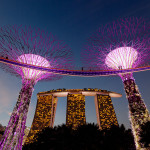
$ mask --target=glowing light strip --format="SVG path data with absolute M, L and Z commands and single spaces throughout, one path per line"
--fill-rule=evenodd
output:
M 10 60 L 3 58 L 0 57 L 0 62 L 3 63 L 16 66 L 30 68 L 30 69 L 34 69 L 48 72 L 56 74 L 64 75 L 75 76 L 83 76 L 87 77 L 92 76 L 90 77 L 99 76 L 107 76 L 114 75 L 122 73 L 138 72 L 143 71 L 150 70 L 150 66 L 140 67 L 136 68 L 132 68 L 119 70 L 107 70 L 91 71 L 86 71 L 82 70 L 84 71 L 78 70 L 67 70 L 51 68 L 44 67 L 32 65 L 24 63 L 21 63 L 16 61 Z

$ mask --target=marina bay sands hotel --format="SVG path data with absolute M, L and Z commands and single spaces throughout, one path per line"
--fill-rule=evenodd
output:
M 37 99 L 38 97 L 36 109 L 34 117 L 30 131 L 26 140 L 26 143 L 31 143 L 36 133 L 42 130 L 43 128 L 48 127 L 52 127 L 54 126 L 54 122 L 56 111 L 57 104 L 59 96 L 60 97 L 67 97 L 67 102 L 66 121 L 66 125 L 72 125 L 72 128 L 75 129 L 80 125 L 86 124 L 85 109 L 85 96 L 94 96 L 95 98 L 95 105 L 97 120 L 97 125 L 98 123 L 100 129 L 110 128 L 112 124 L 113 125 L 118 125 L 118 123 L 114 109 L 111 99 L 111 97 L 121 97 L 122 95 L 117 93 L 99 89 L 84 88 L 86 89 L 62 89 L 52 90 L 45 92 L 41 92 L 37 94 Z

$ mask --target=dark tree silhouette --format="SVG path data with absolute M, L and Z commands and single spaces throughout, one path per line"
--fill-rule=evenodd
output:
M 103 130 L 99 130 L 98 126 L 94 124 L 86 124 L 88 125 L 83 125 L 78 127 L 76 130 L 72 130 L 72 127 L 63 125 L 52 128 L 46 128 L 37 134 L 34 139 L 36 141 L 32 143 L 27 145 L 24 145 L 23 150 L 74 150 L 100 150 L 98 149 L 105 150 L 122 150 L 135 149 L 134 144 L 134 140 L 130 129 L 126 130 L 124 126 L 122 124 L 120 127 L 116 126 L 112 126 L 112 128 Z
M 4 134 L 5 129 L 4 125 L 3 127 L 1 123 L 0 126 L 0 141 L 1 139 L 3 134 Z
M 141 138 L 140 142 L 144 144 L 145 147 L 150 147 L 150 121 L 147 122 L 141 126 L 141 133 L 140 131 Z
M 114 150 L 122 150 L 135 149 L 134 139 L 132 134 L 131 129 L 126 130 L 124 126 L 125 125 L 121 125 L 120 127 L 116 126 L 113 126 L 109 129 L 104 130 L 100 131 L 103 132 L 104 138 L 104 143 L 103 145 L 105 150 L 113 149 Z

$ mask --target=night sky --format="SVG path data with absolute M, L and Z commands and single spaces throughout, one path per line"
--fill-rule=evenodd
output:
M 101 26 L 116 20 L 120 18 L 133 16 L 138 17 L 150 18 L 150 0 L 12 0 L 0 0 L 0 26 L 7 25 L 29 25 L 34 28 L 34 27 L 42 29 L 57 36 L 57 38 L 64 41 L 72 50 L 76 68 L 81 69 L 82 65 L 81 60 L 81 51 L 88 38 Z M 35 87 L 30 106 L 27 121 L 27 126 L 30 127 L 34 116 L 37 99 L 36 94 L 39 92 L 47 91 L 53 89 L 64 88 L 68 89 L 97 88 L 117 92 L 122 94 L 122 98 L 114 98 L 112 99 L 115 110 L 119 124 L 124 124 L 128 129 L 130 126 L 128 115 L 128 105 L 127 100 L 125 96 L 123 85 L 121 80 L 119 76 L 97 77 L 80 77 L 64 76 L 64 78 L 57 81 L 46 81 L 38 82 Z M 21 79 L 1 70 L 0 68 L 0 123 L 3 125 L 7 125 L 11 113 L 14 107 L 18 97 L 21 86 Z M 141 94 L 150 112 L 150 71 L 146 71 L 133 74 L 138 85 Z M 54 125 L 59 125 L 66 122 L 66 110 L 67 98 L 59 98 L 56 112 L 56 116 Z M 94 97 L 86 97 L 86 121 L 96 123 L 96 114 L 95 110 Z

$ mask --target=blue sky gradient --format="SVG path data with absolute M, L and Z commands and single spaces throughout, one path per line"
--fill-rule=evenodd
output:
M 132 16 L 148 18 L 149 20 L 150 14 L 150 1 L 148 0 L 87 0 L 18 0 L 0 0 L 0 26 L 12 24 L 21 25 L 29 25 L 34 28 L 34 27 L 39 28 L 51 33 L 57 37 L 65 42 L 72 50 L 74 57 L 75 61 L 75 65 L 78 69 L 82 67 L 81 61 L 81 57 L 80 53 L 85 43 L 89 36 L 94 32 L 101 26 L 123 17 L 128 17 Z M 68 89 L 97 88 L 117 92 L 123 94 L 122 98 L 114 98 L 112 99 L 119 124 L 124 124 L 128 129 L 130 126 L 128 115 L 128 105 L 127 100 L 125 96 L 123 85 L 121 80 L 118 76 L 100 77 L 80 77 L 64 76 L 64 78 L 60 80 L 56 81 L 46 81 L 40 82 L 35 86 L 33 95 L 31 101 L 27 121 L 27 126 L 30 127 L 33 119 L 37 100 L 36 95 L 38 92 L 47 91 L 53 89 L 64 88 Z M 18 97 L 21 86 L 21 79 L 11 75 L 11 74 L 5 72 L 0 69 L 0 123 L 3 125 L 7 125 L 9 118 Z M 150 71 L 146 71 L 133 74 L 135 78 L 142 96 L 150 112 Z M 59 98 L 58 103 L 56 114 L 55 125 L 65 123 L 66 109 L 66 98 Z M 96 114 L 95 110 L 94 97 L 86 97 L 86 116 L 87 122 L 96 122 Z

